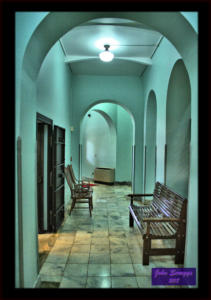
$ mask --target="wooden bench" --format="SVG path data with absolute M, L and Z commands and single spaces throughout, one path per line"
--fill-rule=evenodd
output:
M 184 252 L 185 248 L 186 226 L 187 200 L 186 199 L 172 191 L 165 185 L 164 185 L 156 181 L 154 192 L 153 194 L 131 194 L 127 195 L 131 198 L 129 209 L 129 223 L 130 227 L 133 227 L 135 221 L 143 237 L 143 265 L 149 265 L 149 256 L 162 255 L 175 255 L 175 264 L 184 264 Z M 151 248 L 151 239 L 175 239 L 176 243 L 174 248 Z M 147 197 L 152 195 L 153 199 L 151 203 L 152 204 L 140 206 L 133 203 L 135 197 Z

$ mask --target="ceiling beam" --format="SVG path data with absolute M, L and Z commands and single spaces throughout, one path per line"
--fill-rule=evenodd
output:
M 146 66 L 152 65 L 152 61 L 151 58 L 145 57 L 115 57 L 114 59 L 129 61 L 137 63 L 144 65 L 148 65 Z M 98 59 L 100 58 L 97 56 L 78 56 L 74 55 L 72 56 L 66 56 L 65 59 L 65 63 L 72 63 L 84 61 Z

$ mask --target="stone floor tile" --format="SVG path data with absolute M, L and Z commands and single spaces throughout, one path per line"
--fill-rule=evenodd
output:
M 91 240 L 92 245 L 109 245 L 109 238 L 105 237 L 106 238 L 92 238 L 92 242 Z
M 152 286 L 152 283 L 151 276 L 137 276 L 136 278 L 138 285 L 139 288 L 157 288 L 156 286 Z
M 111 254 L 122 254 L 126 253 L 129 254 L 129 250 L 126 244 L 126 247 L 125 245 L 121 246 L 123 245 L 110 245 L 110 250 Z
M 60 284 L 60 282 L 54 282 L 42 281 L 39 286 L 39 288 L 49 288 L 47 289 L 52 288 L 58 288 Z
M 89 253 L 71 253 L 68 259 L 67 263 L 71 263 L 75 264 L 73 263 L 80 264 L 87 264 L 89 260 Z
M 114 277 L 112 276 L 117 276 L 121 277 L 122 276 L 126 277 L 135 276 L 134 269 L 133 270 L 133 265 L 131 264 L 111 264 L 111 276 Z
M 95 228 L 92 235 L 92 239 L 95 238 L 107 238 L 109 233 L 108 230 L 104 229 L 105 228 L 99 229 L 97 229 Z
M 110 254 L 102 253 L 91 253 L 90 256 L 89 260 L 89 264 L 109 264 L 111 260 L 110 258 Z
M 66 264 L 64 271 L 64 276 L 67 278 L 74 276 L 81 276 L 85 277 L 87 276 L 88 264 L 74 264 L 68 263 L 70 264 Z
M 84 245 L 91 244 L 91 237 L 87 238 L 83 237 L 82 237 L 75 239 L 74 244 L 74 245 L 77 244 L 83 244 Z
M 151 276 L 152 270 L 152 268 L 156 268 L 156 265 L 154 263 L 150 263 L 149 265 L 138 264 L 134 263 L 133 266 L 136 276 Z
M 114 264 L 132 264 L 132 261 L 130 256 L 129 253 L 112 253 L 111 251 L 111 263 Z
M 41 269 L 40 272 L 40 274 L 43 274 L 51 276 L 59 276 L 63 275 L 64 270 L 65 266 L 65 264 L 63 263 L 44 263 L 44 264 Z
M 62 252 L 58 252 L 60 253 L 53 252 L 55 253 L 50 253 L 47 258 L 45 262 L 46 263 L 66 264 L 69 254 L 70 253 Z
M 109 254 L 109 251 L 110 247 L 109 249 L 109 244 L 93 244 L 92 243 L 90 252 L 91 254 L 98 253 L 103 253 L 101 252 Z
M 88 277 L 91 276 L 110 276 L 110 264 L 90 264 L 92 263 L 88 264 Z
M 111 237 L 113 236 L 109 237 L 111 247 L 112 246 L 127 246 L 127 243 L 125 239 L 117 237 Z
M 73 276 L 75 277 L 67 277 L 69 278 L 63 277 L 61 282 L 59 288 L 85 288 L 87 280 L 87 277 L 77 277 Z
M 130 256 L 133 264 L 142 264 L 143 263 L 143 259 L 142 254 L 137 252 L 138 253 L 131 253 L 130 251 Z
M 64 274 L 60 275 L 55 275 L 57 276 L 53 275 L 45 274 L 40 274 L 40 279 L 42 283 L 42 281 L 49 282 L 61 282 L 63 275 Z
M 112 277 L 112 288 L 138 288 L 138 284 L 137 283 L 136 277 Z
M 86 288 L 111 288 L 111 278 L 107 276 L 96 276 L 98 277 L 91 276 L 93 277 L 88 277 L 87 280 Z
M 74 244 L 73 245 L 71 249 L 71 254 L 74 253 L 89 253 L 90 251 L 90 244 L 76 244 L 78 243 Z

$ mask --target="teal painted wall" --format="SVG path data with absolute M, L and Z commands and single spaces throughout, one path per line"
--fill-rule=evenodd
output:
M 153 57 L 153 62 L 152 66 L 145 71 L 142 77 L 144 90 L 145 108 L 145 118 L 146 120 L 147 102 L 148 96 L 151 90 L 155 92 L 157 104 L 157 131 L 156 135 L 157 145 L 157 174 L 156 179 L 161 182 L 164 182 L 164 153 L 166 138 L 165 131 L 166 133 L 166 104 L 168 85 L 169 80 L 171 72 L 175 62 L 180 58 L 179 54 L 169 41 L 164 37 Z M 145 130 L 145 139 L 146 137 L 146 128 Z
M 65 139 L 66 143 L 65 148 L 65 163 L 66 165 L 70 163 L 71 151 L 71 135 L 70 128 L 72 121 L 72 75 L 70 69 L 68 65 L 64 63 L 64 55 L 61 46 L 58 41 L 50 50 L 45 59 L 42 65 L 38 76 L 37 83 L 37 112 L 38 112 L 53 120 L 53 125 L 56 125 L 65 128 Z M 65 179 L 65 203 L 69 202 L 70 193 L 68 185 Z
M 153 63 L 151 67 L 146 70 L 142 77 L 143 82 L 145 107 L 145 115 L 148 95 L 151 90 L 155 92 L 157 103 L 157 132 L 156 136 L 157 142 L 157 173 L 156 180 L 164 182 L 164 152 L 166 140 L 166 119 L 167 97 L 170 77 L 173 68 L 175 64 L 181 57 L 172 44 L 164 37 L 152 59 Z M 197 82 L 192 86 L 191 103 L 191 116 L 192 120 L 191 133 L 191 142 L 190 149 L 191 147 L 190 176 L 190 180 L 188 192 L 188 197 L 189 203 L 187 217 L 188 215 L 186 244 L 185 263 L 186 267 L 197 267 L 198 257 L 198 234 L 198 221 L 197 219 L 198 211 L 197 187 L 197 164 L 194 163 L 198 160 L 197 153 L 197 116 L 197 105 L 195 105 L 197 94 L 194 89 L 197 89 Z M 189 76 L 190 80 L 196 76 L 197 72 L 196 68 L 197 64 L 193 65 L 192 72 L 189 72 Z M 180 82 L 182 89 L 184 84 Z M 195 248 L 195 252 L 191 250 Z M 190 57 L 191 55 L 191 49 L 190 50 Z M 175 97 L 174 101 L 176 101 Z M 146 130 L 145 135 L 146 137 Z
M 146 122 L 145 127 L 146 125 L 145 132 L 146 136 L 145 137 L 146 144 L 145 145 L 145 151 L 144 155 L 145 167 L 144 166 L 145 174 L 145 186 L 144 184 L 145 189 L 145 193 L 152 193 L 153 191 L 156 179 L 155 175 L 156 165 L 155 167 L 156 161 L 155 157 L 156 149 L 155 150 L 156 142 L 156 133 L 157 115 L 157 111 L 156 98 L 155 93 L 151 91 L 147 100 Z
M 22 166 L 23 174 L 22 178 L 23 186 L 23 194 L 22 198 L 23 212 L 23 238 L 24 258 L 23 262 L 24 280 L 24 287 L 33 287 L 36 281 L 38 272 L 37 265 L 37 197 L 36 184 L 31 184 L 36 182 L 36 111 L 53 119 L 55 124 L 66 128 L 66 160 L 70 155 L 70 141 L 71 107 L 71 73 L 64 61 L 64 56 L 58 43 L 52 48 L 43 63 L 39 74 L 36 87 L 32 78 L 24 71 L 22 71 L 22 64 L 23 54 L 30 36 L 40 21 L 46 13 L 28 14 L 23 13 L 16 16 L 16 89 L 16 142 L 19 135 L 22 137 Z M 16 250 L 15 254 L 16 260 L 16 287 L 20 287 L 20 281 L 18 269 L 19 267 L 19 235 L 17 207 L 17 175 L 16 177 Z M 16 168 L 17 166 L 17 148 L 16 150 Z M 66 203 L 67 199 L 68 189 L 66 189 Z
M 172 71 L 169 83 L 167 98 L 166 125 L 166 139 L 167 149 L 166 172 L 166 184 L 171 188 L 183 196 L 188 198 L 189 175 L 190 163 L 189 165 L 190 142 L 190 85 L 187 72 L 182 61 L 180 59 L 175 65 Z
M 19 227 L 18 204 L 18 191 L 17 168 L 17 139 L 21 134 L 21 99 L 22 101 L 21 88 L 22 84 L 21 79 L 21 75 L 23 58 L 23 54 L 26 48 L 28 42 L 34 30 L 42 19 L 49 13 L 45 12 L 36 13 L 24 12 L 18 13 L 18 11 L 15 15 L 15 78 L 15 96 L 16 94 L 15 103 L 15 168 L 16 172 L 15 177 L 15 193 L 16 197 L 15 202 L 15 286 L 19 287 L 23 285 L 22 278 L 19 273 L 20 263 L 24 269 L 23 262 L 19 260 Z M 29 271 L 29 275 L 31 284 L 36 280 L 36 255 L 34 255 L 34 251 L 32 250 L 33 259 L 32 259 L 35 263 L 32 263 L 31 271 Z M 33 218 L 33 212 L 30 216 L 30 218 Z M 27 110 L 24 112 L 27 113 Z M 33 108 L 33 101 L 32 106 Z M 35 247 L 36 250 L 36 244 Z
M 83 116 L 87 111 L 87 108 L 91 108 L 95 104 L 100 101 L 112 101 L 117 104 L 120 103 L 133 114 L 135 122 L 135 138 L 134 142 L 136 145 L 136 152 L 141 155 L 136 155 L 136 170 L 139 175 L 137 176 L 134 184 L 134 188 L 137 192 L 143 190 L 143 175 L 141 171 L 143 166 L 143 162 L 142 158 L 143 152 L 143 128 L 144 108 L 142 84 L 140 78 L 135 76 L 99 76 L 73 75 L 73 100 L 74 114 L 73 119 L 75 130 L 73 135 L 74 137 L 73 145 L 74 143 L 73 152 L 73 162 L 76 161 L 74 167 L 78 172 L 78 164 L 77 160 L 78 156 L 79 132 L 79 120 L 82 120 Z M 122 121 L 125 116 L 122 109 L 119 112 L 119 128 L 120 136 L 124 135 L 121 132 L 126 124 L 130 124 L 126 127 L 131 128 L 132 127 L 129 122 L 129 117 L 126 123 Z M 121 137 L 122 145 L 125 145 L 125 140 Z M 122 170 L 126 170 L 127 167 L 121 166 Z M 112 119 L 114 116 L 114 111 L 111 115 Z M 129 129 L 130 135 L 131 135 L 131 129 Z M 128 175 L 132 171 L 128 171 Z M 107 108 L 106 112 L 108 112 L 108 105 Z M 119 180 L 123 180 L 120 177 Z M 126 151 L 130 151 L 130 149 Z M 118 180 L 117 176 L 116 180 Z
M 116 104 L 112 103 L 101 103 L 96 105 L 91 109 L 99 109 L 103 111 L 107 114 L 108 114 L 115 126 L 116 128 L 117 122 L 117 110 L 118 106 Z
M 181 12 L 182 14 L 188 21 L 197 33 L 198 33 L 198 12 Z
M 119 182 L 131 182 L 132 162 L 132 155 L 133 133 L 133 126 L 132 122 L 131 117 L 125 109 L 118 105 L 117 110 L 117 151 L 116 172 L 116 181 Z M 141 142 L 140 140 L 141 144 L 142 146 L 142 140 Z

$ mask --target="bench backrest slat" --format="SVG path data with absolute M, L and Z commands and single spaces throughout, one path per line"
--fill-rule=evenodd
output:
M 184 198 L 178 194 L 169 189 L 167 186 L 162 184 L 158 182 L 156 182 L 154 191 L 153 195 L 153 199 L 151 205 L 152 206 L 154 211 L 159 211 L 157 212 L 165 217 L 171 217 L 182 218 L 184 214 L 185 216 L 186 214 L 186 207 L 187 199 Z M 173 227 L 177 228 L 178 224 L 174 222 Z

